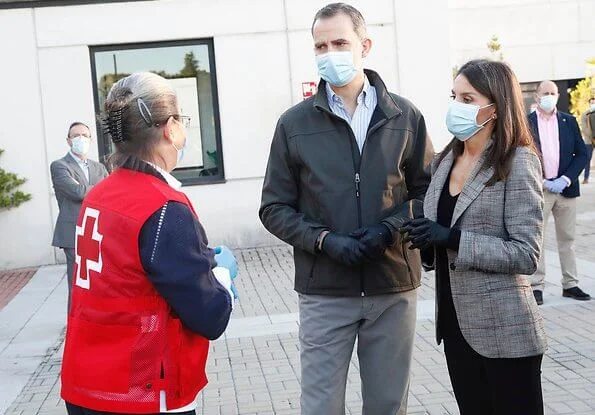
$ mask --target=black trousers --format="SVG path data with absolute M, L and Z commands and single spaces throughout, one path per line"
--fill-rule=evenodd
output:
M 501 358 L 490 359 L 482 356 L 473 350 L 465 340 L 460 332 L 456 333 L 451 332 L 444 339 L 444 347 L 449 374 L 461 415 L 544 415 L 541 382 L 541 363 L 543 355 L 511 359 Z
M 68 415 L 129 415 L 124 413 L 117 413 L 98 411 L 88 409 L 75 405 L 66 402 L 66 406 Z M 193 410 L 185 412 L 177 413 L 175 415 L 196 415 L 196 412 Z M 168 415 L 166 414 L 153 413 L 155 414 L 145 414 L 148 415 Z

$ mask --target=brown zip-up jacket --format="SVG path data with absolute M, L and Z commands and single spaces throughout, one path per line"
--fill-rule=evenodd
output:
M 434 153 L 422 113 L 406 99 L 388 92 L 381 78 L 373 71 L 365 70 L 370 84 L 376 88 L 378 103 L 369 126 L 365 143 L 361 155 L 351 128 L 346 121 L 332 113 L 328 105 L 325 83 L 322 79 L 316 95 L 292 107 L 280 117 L 273 138 L 263 188 L 259 213 L 262 223 L 271 233 L 294 247 L 295 273 L 295 289 L 298 293 L 340 296 L 374 295 L 407 291 L 420 287 L 421 267 L 419 252 L 410 250 L 402 242 L 397 229 L 404 219 L 414 215 L 413 201 L 423 201 L 430 180 L 429 165 Z M 323 253 L 315 253 L 315 241 L 324 229 L 346 234 L 361 227 L 372 226 L 382 222 L 392 230 L 394 243 L 379 260 L 350 267 L 337 262 Z

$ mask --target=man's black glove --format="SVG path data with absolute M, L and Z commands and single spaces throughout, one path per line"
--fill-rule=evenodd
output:
M 385 224 L 380 224 L 375 226 L 358 229 L 350 233 L 350 236 L 359 239 L 360 248 L 367 260 L 376 260 L 381 258 L 387 248 L 392 242 L 393 237 L 389 228 Z
M 411 241 L 412 243 L 409 249 L 422 249 L 432 245 L 440 247 L 447 248 L 454 250 L 458 250 L 460 238 L 460 231 L 456 229 L 452 230 L 426 218 L 421 218 L 408 221 L 399 230 L 404 236 L 403 242 Z
M 364 261 L 364 255 L 360 248 L 360 242 L 356 238 L 346 235 L 339 234 L 331 232 L 325 236 L 322 245 L 322 251 L 335 261 L 348 265 L 357 265 Z

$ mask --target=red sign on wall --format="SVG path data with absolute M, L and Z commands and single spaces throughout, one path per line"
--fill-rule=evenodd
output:
M 303 98 L 304 100 L 316 94 L 317 90 L 317 84 L 314 82 L 302 82 L 302 90 Z

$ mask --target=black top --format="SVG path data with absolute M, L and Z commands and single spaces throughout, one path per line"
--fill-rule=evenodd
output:
M 436 247 L 436 275 L 437 277 L 436 286 L 438 298 L 438 323 L 442 337 L 447 338 L 454 330 L 459 331 L 451 291 L 449 269 L 449 264 L 446 248 Z M 455 207 L 459 194 L 452 196 L 449 190 L 449 185 L 452 168 L 451 168 L 440 196 L 438 204 L 437 215 L 437 223 L 450 229 L 450 227 Z

